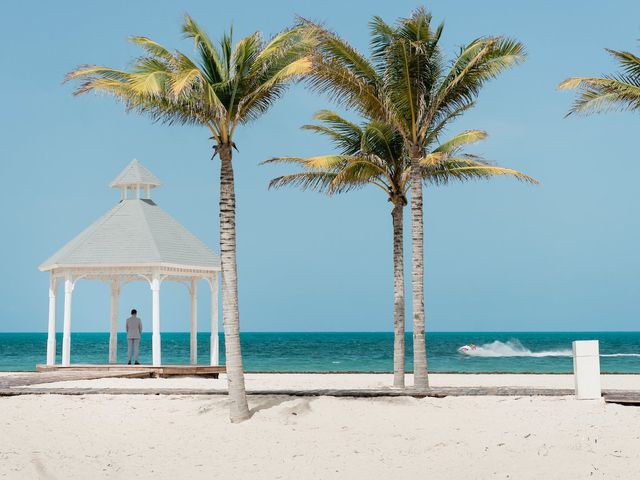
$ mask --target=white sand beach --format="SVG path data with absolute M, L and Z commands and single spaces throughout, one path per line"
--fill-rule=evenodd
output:
M 440 479 L 570 479 L 587 478 L 630 479 L 640 477 L 640 409 L 595 401 L 579 401 L 571 397 L 526 397 L 366 398 L 250 396 L 253 418 L 235 426 L 229 422 L 226 396 L 183 395 L 30 395 L 0 398 L 0 478 L 15 479 L 119 479 L 138 478 L 169 479 L 231 478 L 238 479 L 372 479 L 383 478 L 404 479 L 423 478 Z M 389 384 L 385 375 L 281 375 L 247 374 L 248 389 L 305 386 L 315 388 L 370 386 L 374 383 Z M 568 387 L 571 375 L 432 375 L 433 385 L 469 385 L 506 384 Z M 172 379 L 106 379 L 72 383 L 76 386 L 176 388 L 216 385 L 224 389 L 226 380 L 180 378 Z M 614 387 L 638 385 L 637 375 L 613 375 L 602 378 Z

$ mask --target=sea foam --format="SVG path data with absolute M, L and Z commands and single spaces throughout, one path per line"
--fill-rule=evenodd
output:
M 477 346 L 475 350 L 468 350 L 460 353 L 470 356 L 481 357 L 572 357 L 572 350 L 568 349 L 564 350 L 555 350 L 535 352 L 523 346 L 519 340 L 515 339 L 506 342 L 496 341 Z M 640 353 L 614 353 L 612 354 L 600 354 L 601 357 L 640 357 Z
M 496 341 L 477 346 L 475 350 L 468 350 L 463 353 L 469 356 L 484 357 L 561 357 L 572 356 L 572 350 L 557 350 L 534 352 L 522 345 L 518 339 L 505 342 Z

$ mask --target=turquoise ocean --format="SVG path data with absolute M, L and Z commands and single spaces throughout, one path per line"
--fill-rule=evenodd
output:
M 640 332 L 481 332 L 439 332 L 427 334 L 428 367 L 431 372 L 493 372 L 567 373 L 572 371 L 571 344 L 573 340 L 600 340 L 601 371 L 613 373 L 640 373 Z M 359 333 L 275 333 L 242 333 L 241 338 L 245 369 L 251 371 L 314 372 L 392 372 L 393 334 L 385 332 Z M 0 371 L 33 371 L 37 364 L 46 362 L 46 333 L 0 333 Z M 72 333 L 71 363 L 108 363 L 108 333 Z M 189 333 L 162 333 L 162 361 L 166 364 L 187 364 L 189 360 Z M 209 364 L 209 333 L 198 333 L 198 359 L 200 364 Z M 146 332 L 141 340 L 140 361 L 146 364 L 151 362 L 151 334 Z M 119 334 L 119 362 L 126 361 L 126 340 L 124 334 Z M 406 337 L 407 349 L 407 371 L 412 369 L 412 338 L 409 332 Z M 457 349 L 464 344 L 474 344 L 478 347 L 471 356 L 458 353 Z M 57 335 L 57 362 L 60 362 L 61 333 Z M 224 340 L 221 334 L 221 362 L 224 362 Z

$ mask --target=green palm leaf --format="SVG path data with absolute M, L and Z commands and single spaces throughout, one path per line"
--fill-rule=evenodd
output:
M 269 188 L 279 188 L 287 186 L 293 186 L 305 190 L 310 189 L 318 191 L 330 192 L 332 183 L 338 173 L 330 172 L 301 172 L 274 178 L 269 184 Z
M 146 37 L 140 36 L 130 36 L 129 39 L 130 42 L 140 46 L 149 54 L 154 57 L 161 59 L 167 62 L 173 62 L 174 58 L 173 54 L 164 47 L 158 43 Z
M 622 71 L 620 74 L 601 77 L 572 77 L 567 79 L 559 84 L 558 89 L 578 89 L 578 96 L 567 115 L 574 114 L 586 114 L 620 110 L 640 110 L 640 58 L 629 52 L 610 50 L 606 51 L 613 56 Z
M 442 152 L 451 155 L 455 155 L 461 147 L 483 140 L 487 137 L 487 133 L 480 130 L 468 130 L 456 135 L 447 141 L 440 144 L 437 148 L 433 149 L 433 152 Z
M 424 167 L 423 172 L 423 177 L 425 182 L 437 185 L 443 185 L 454 181 L 487 180 L 499 176 L 509 176 L 524 182 L 534 184 L 540 183 L 534 178 L 516 170 L 493 165 L 477 157 L 468 155 L 456 157 L 445 157 L 437 164 Z

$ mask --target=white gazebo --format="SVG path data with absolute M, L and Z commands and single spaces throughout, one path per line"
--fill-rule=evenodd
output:
M 197 365 L 197 282 L 206 279 L 211 289 L 211 365 L 219 365 L 218 318 L 218 275 L 220 271 L 220 259 L 209 248 L 151 200 L 151 190 L 161 185 L 157 177 L 134 159 L 109 186 L 122 190 L 119 203 L 40 266 L 40 271 L 50 272 L 47 359 L 47 365 L 55 365 L 56 351 L 56 294 L 58 281 L 64 282 L 64 312 L 62 358 L 62 366 L 69 366 L 71 359 L 71 344 L 72 296 L 75 284 L 80 280 L 101 280 L 109 283 L 111 288 L 111 315 L 109 353 L 109 363 L 117 363 L 118 304 L 121 287 L 128 282 L 147 281 L 152 293 L 152 366 L 161 366 L 160 305 L 160 290 L 162 282 L 171 281 L 187 284 L 191 300 L 190 347 L 190 362 Z

